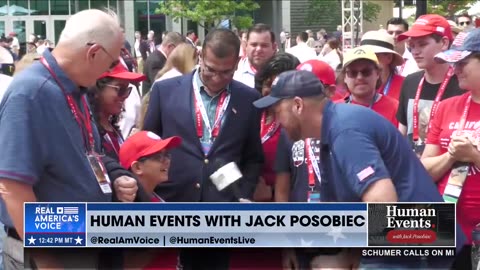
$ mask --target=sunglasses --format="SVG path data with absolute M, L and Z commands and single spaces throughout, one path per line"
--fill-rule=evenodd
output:
M 368 76 L 372 75 L 374 69 L 372 68 L 367 68 L 359 71 L 353 70 L 348 70 L 346 71 L 346 75 L 350 78 L 355 78 L 357 77 L 359 73 L 363 76 L 361 77 L 370 77 Z
M 463 26 L 466 25 L 467 25 L 467 26 L 471 24 L 471 21 L 465 21 L 463 22 L 459 22 L 459 25 Z
M 130 94 L 132 90 L 132 86 L 122 87 L 115 85 L 107 84 L 105 85 L 115 89 L 119 97 L 128 97 Z
M 112 60 L 112 62 L 109 68 L 109 70 L 111 70 L 120 63 L 120 60 L 114 57 L 101 45 L 93 42 L 86 43 L 87 46 L 99 45 L 103 52 L 104 51 Z
M 160 152 L 149 156 L 143 157 L 138 160 L 139 162 L 143 162 L 147 160 L 151 160 L 163 162 L 171 159 L 171 153 L 167 152 Z

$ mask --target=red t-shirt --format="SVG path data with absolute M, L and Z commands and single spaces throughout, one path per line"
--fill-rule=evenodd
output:
M 262 144 L 264 155 L 265 160 L 262 170 L 261 174 L 265 181 L 267 185 L 273 186 L 275 182 L 276 175 L 274 169 L 275 160 L 276 156 L 278 142 L 280 137 L 280 128 L 278 127 L 271 137 L 266 141 Z M 263 137 L 262 133 L 260 136 Z
M 440 146 L 440 154 L 445 154 L 448 150 L 448 146 L 450 142 L 452 133 L 457 130 L 461 118 L 468 98 L 469 92 L 459 96 L 457 96 L 446 99 L 440 103 L 436 114 L 432 121 L 427 135 L 427 139 L 426 143 Z M 471 243 L 471 234 L 473 229 L 480 221 L 480 169 L 473 165 L 470 168 L 469 173 L 464 183 L 460 197 L 457 203 L 457 219 L 467 237 Z M 464 129 L 464 132 L 470 133 L 480 129 L 480 104 L 476 103 L 472 101 L 467 116 Z M 448 181 L 450 170 L 438 181 L 438 189 L 442 195 Z
M 155 270 L 153 269 L 164 270 L 176 270 L 177 268 L 178 254 L 176 249 L 173 249 L 170 248 L 166 249 L 157 249 L 156 253 L 157 253 L 156 257 L 142 269 L 148 269 Z M 151 201 L 152 202 L 162 203 L 164 202 L 160 197 L 154 196 Z
M 374 111 L 381 115 L 391 122 L 394 126 L 398 127 L 398 121 L 396 117 L 396 114 L 399 102 L 396 100 L 390 97 L 381 95 L 379 99 L 373 104 L 372 109 Z M 348 96 L 347 98 L 335 101 L 333 102 L 338 103 L 346 103 L 348 99 Z M 369 104 L 361 104 L 356 102 L 352 100 L 350 104 L 363 105 L 361 106 L 369 107 Z
M 403 76 L 396 74 L 394 74 L 391 81 L 390 86 L 387 93 L 387 96 L 393 98 L 398 101 L 399 99 L 402 85 L 405 78 Z M 385 83 L 378 89 L 378 93 L 384 94 L 383 92 L 387 82 L 383 82 Z

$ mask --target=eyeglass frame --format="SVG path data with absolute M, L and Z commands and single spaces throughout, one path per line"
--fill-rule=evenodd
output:
M 234 74 L 236 70 L 236 66 L 232 69 L 230 70 L 218 71 L 214 69 L 205 63 L 205 59 L 203 53 L 202 53 L 198 55 L 201 60 L 200 71 L 207 73 L 204 75 L 211 76 L 216 76 L 220 77 L 224 79 L 229 79 Z
M 142 157 L 137 160 L 139 162 L 144 162 L 148 160 L 152 160 L 162 162 L 164 162 L 168 160 L 171 160 L 172 156 L 170 152 L 167 151 L 163 152 L 163 151 L 154 154 Z
M 90 46 L 97 45 L 114 61 L 110 64 L 109 70 L 111 70 L 120 63 L 120 60 L 112 56 L 103 46 L 104 45 L 99 44 L 95 42 L 88 42 L 87 41 L 86 46 Z
M 130 95 L 133 88 L 132 86 L 123 87 L 117 86 L 119 85 L 106 84 L 104 85 L 115 89 L 119 97 L 128 97 Z M 120 94 L 121 92 L 123 93 L 122 95 Z

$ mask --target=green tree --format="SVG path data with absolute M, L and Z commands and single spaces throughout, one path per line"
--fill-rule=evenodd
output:
M 333 22 L 342 22 L 342 8 L 340 0 L 335 1 L 329 0 L 309 0 L 309 9 L 307 15 L 306 22 L 310 24 L 316 23 L 321 20 L 325 21 L 325 17 L 329 18 Z M 362 1 L 363 7 L 363 20 L 371 22 L 375 21 L 378 17 L 378 15 L 381 10 L 381 6 L 375 3 L 367 1 Z
M 252 0 L 165 0 L 159 3 L 159 7 L 156 11 L 156 13 L 161 13 L 171 17 L 177 21 L 180 19 L 185 18 L 194 22 L 206 28 L 222 20 L 230 19 L 237 28 L 249 28 L 253 23 L 253 19 L 250 15 L 253 11 L 259 8 L 259 4 Z
M 452 18 L 455 14 L 455 13 L 462 10 L 466 10 L 469 4 L 473 4 L 477 1 L 475 0 L 428 0 L 427 5 L 427 12 L 430 14 L 436 14 Z

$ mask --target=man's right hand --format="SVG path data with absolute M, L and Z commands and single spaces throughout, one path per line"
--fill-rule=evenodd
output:
M 289 248 L 287 249 L 282 250 L 282 265 L 284 270 L 300 270 L 299 268 L 298 261 L 296 255 L 296 253 L 294 249 Z

